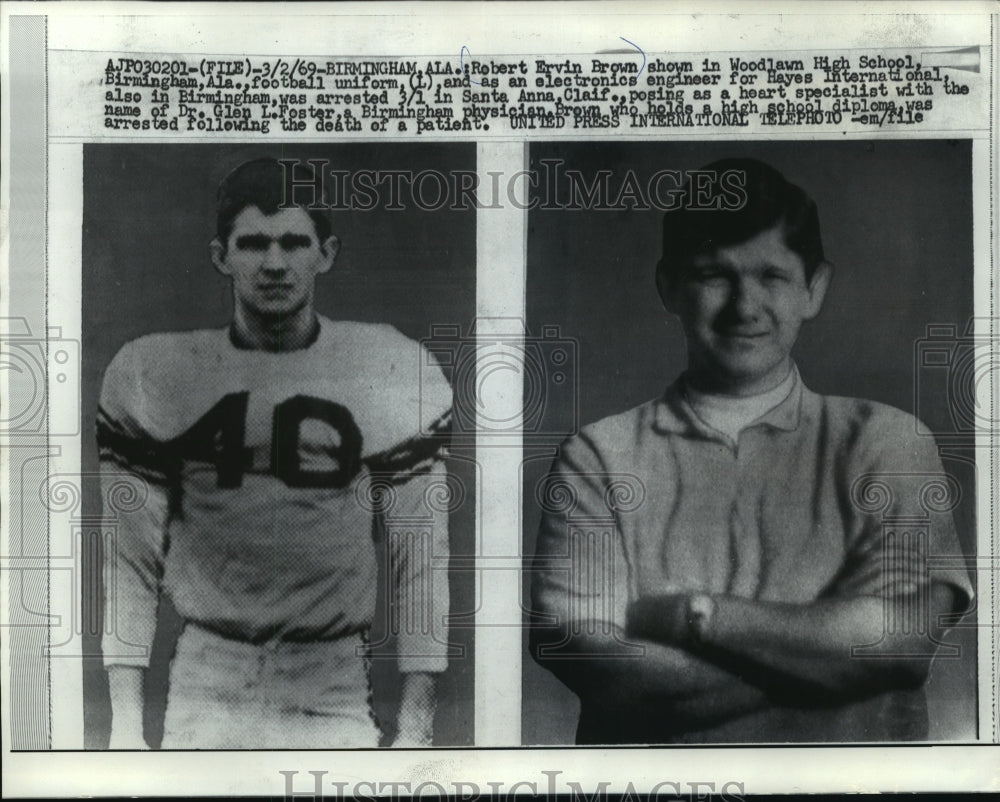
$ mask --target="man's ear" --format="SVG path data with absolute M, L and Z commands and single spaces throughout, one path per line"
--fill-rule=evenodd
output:
M 331 235 L 319 245 L 322 255 L 320 265 L 316 273 L 327 273 L 333 266 L 340 248 L 340 242 L 338 237 Z
M 227 276 L 232 274 L 226 263 L 225 256 L 225 248 L 217 236 L 209 244 L 211 260 L 217 271 Z
M 804 320 L 812 319 L 819 313 L 822 307 L 824 299 L 832 279 L 833 271 L 832 265 L 826 261 L 822 261 L 815 269 L 808 285 L 808 292 L 809 296 Z
M 662 302 L 667 311 L 673 314 L 678 314 L 677 288 L 676 281 L 672 282 L 668 279 L 662 260 L 657 265 L 655 280 L 658 292 Z

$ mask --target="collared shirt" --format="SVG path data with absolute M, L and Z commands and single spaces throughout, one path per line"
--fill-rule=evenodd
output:
M 624 627 L 628 603 L 642 596 L 672 592 L 704 592 L 762 600 L 804 604 L 831 597 L 896 596 L 928 585 L 927 556 L 961 556 L 951 511 L 957 500 L 957 484 L 944 473 L 933 438 L 918 435 L 915 418 L 894 408 L 867 400 L 817 395 L 805 388 L 798 376 L 787 398 L 740 432 L 736 442 L 700 421 L 684 398 L 683 377 L 660 398 L 591 425 L 564 443 L 545 488 L 533 589 L 533 610 L 601 633 Z M 776 707 L 696 732 L 678 734 L 656 724 L 657 711 L 649 710 L 649 722 L 634 722 L 629 736 L 629 722 L 608 722 L 583 698 L 579 741 L 815 741 L 912 739 L 926 736 L 926 707 L 922 690 L 892 692 L 851 705 L 807 710 Z M 935 571 L 933 579 L 954 586 L 964 611 L 973 594 L 967 575 L 961 571 Z
M 760 394 L 749 396 L 733 396 L 701 392 L 692 386 L 685 387 L 685 397 L 691 408 L 701 421 L 735 441 L 740 431 L 776 406 L 786 398 L 795 386 L 797 379 L 797 371 L 793 366 L 784 380 L 772 389 Z

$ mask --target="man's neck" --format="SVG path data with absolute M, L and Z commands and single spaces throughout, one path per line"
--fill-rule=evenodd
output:
M 768 374 L 752 381 L 728 381 L 709 369 L 701 369 L 691 364 L 684 375 L 688 386 L 706 395 L 740 398 L 759 396 L 767 393 L 784 383 L 792 371 L 792 363 L 789 358 L 779 367 Z
M 742 430 L 783 402 L 791 393 L 795 385 L 797 374 L 792 370 L 779 385 L 763 393 L 749 396 L 740 396 L 705 393 L 690 385 L 684 387 L 684 394 L 692 410 L 700 420 L 714 430 L 724 433 L 735 442 Z
M 316 338 L 319 326 L 319 321 L 313 309 L 307 307 L 289 315 L 261 315 L 237 309 L 231 328 L 231 337 L 238 347 L 247 349 L 273 351 L 290 351 L 308 347 Z

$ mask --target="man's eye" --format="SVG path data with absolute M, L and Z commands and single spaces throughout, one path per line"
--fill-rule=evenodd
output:
M 763 276 L 765 281 L 771 283 L 783 283 L 789 281 L 789 276 L 781 271 L 766 271 Z
M 693 276 L 694 280 L 701 283 L 714 283 L 724 281 L 726 280 L 726 276 L 722 271 L 718 270 L 707 269 L 696 271 Z
M 308 248 L 312 242 L 309 237 L 302 235 L 285 234 L 278 241 L 281 248 L 288 251 L 303 248 Z
M 240 250 L 248 250 L 257 251 L 266 250 L 269 246 L 271 239 L 265 236 L 246 235 L 238 237 L 236 244 Z

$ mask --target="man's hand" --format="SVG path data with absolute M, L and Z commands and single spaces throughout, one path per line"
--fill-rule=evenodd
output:
M 150 750 L 144 738 L 143 733 L 142 722 L 131 721 L 126 723 L 121 722 L 119 715 L 113 715 L 111 735 L 108 749 L 113 750 Z
M 427 672 L 403 673 L 403 685 L 397 724 L 397 734 L 391 746 L 408 748 L 431 746 L 433 741 L 433 726 L 435 707 L 435 675 Z
M 109 749 L 118 750 L 149 750 L 143 734 L 143 686 L 144 670 L 138 667 L 128 666 L 112 666 L 108 669 L 112 716 L 112 725 Z

